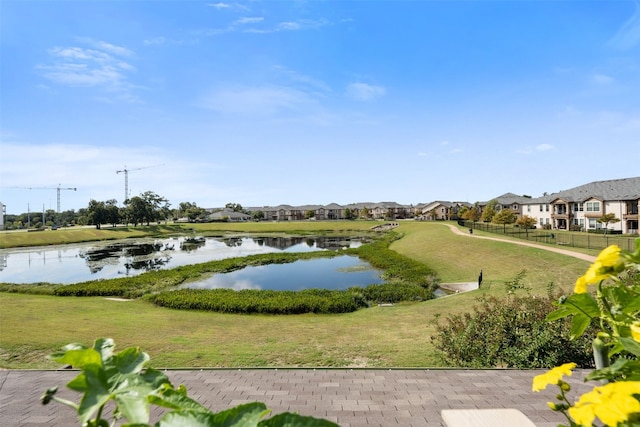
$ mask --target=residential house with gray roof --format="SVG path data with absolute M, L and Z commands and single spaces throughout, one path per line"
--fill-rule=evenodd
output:
M 601 181 L 598 181 L 530 200 L 523 208 L 525 214 L 537 218 L 540 225 L 548 224 L 550 229 L 567 229 L 589 231 L 594 231 L 603 227 L 598 221 L 603 215 L 612 213 L 620 222 L 608 223 L 608 229 L 623 233 L 638 233 L 640 198 L 640 177 Z

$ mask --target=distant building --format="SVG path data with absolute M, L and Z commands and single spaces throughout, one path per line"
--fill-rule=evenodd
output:
M 597 220 L 606 214 L 613 213 L 619 222 L 607 224 L 610 230 L 632 234 L 638 232 L 640 197 L 640 177 L 639 177 L 594 182 L 534 199 L 530 199 L 522 205 L 523 214 L 537 218 L 539 226 L 554 229 L 584 231 L 601 229 L 604 225 Z
M 1 201 L 0 204 L 0 230 L 4 230 L 5 228 L 5 223 L 6 209 L 6 205 L 4 205 Z

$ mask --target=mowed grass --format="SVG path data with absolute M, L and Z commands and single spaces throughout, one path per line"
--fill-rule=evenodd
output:
M 557 288 L 570 291 L 576 278 L 586 270 L 588 262 L 564 255 L 518 245 L 457 236 L 441 223 L 402 222 L 398 230 L 405 236 L 392 245 L 392 249 L 425 263 L 437 271 L 443 282 L 476 281 L 479 270 L 483 270 L 485 284 L 481 290 L 420 303 L 399 304 L 392 307 L 374 307 L 343 315 L 248 316 L 172 310 L 155 307 L 143 301 L 118 301 L 102 298 L 64 298 L 0 293 L 0 368 L 57 368 L 45 356 L 71 342 L 90 344 L 98 337 L 113 337 L 118 347 L 139 346 L 152 355 L 152 366 L 173 368 L 222 367 L 443 367 L 431 344 L 437 317 L 469 309 L 482 293 L 506 295 L 503 284 L 525 268 L 528 272 L 523 282 L 535 294 L 545 294 L 549 282 L 555 283 Z M 271 224 L 270 232 L 282 231 L 285 224 Z M 262 232 L 263 230 L 232 228 L 234 232 Z M 332 223 L 311 223 L 321 231 Z M 301 225 L 293 223 L 291 229 L 300 229 Z

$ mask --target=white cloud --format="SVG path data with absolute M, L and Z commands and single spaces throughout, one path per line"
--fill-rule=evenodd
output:
M 516 153 L 527 155 L 531 155 L 535 152 L 541 152 L 550 151 L 555 149 L 555 146 L 554 146 L 550 144 L 542 143 L 544 144 L 539 144 L 534 147 L 535 148 L 528 147 L 524 147 L 526 148 L 516 150 Z
M 536 151 L 549 151 L 555 149 L 555 148 L 553 145 L 549 144 L 540 144 L 535 147 Z
M 264 21 L 264 17 L 243 17 L 239 19 L 235 21 L 234 21 L 233 25 L 243 25 L 259 23 Z
M 297 30 L 301 29 L 301 24 L 297 22 L 283 22 L 279 24 L 278 24 L 277 28 L 280 30 Z
M 218 9 L 226 9 L 231 8 L 231 5 L 230 5 L 226 3 L 219 2 L 217 3 L 209 3 L 208 6 Z
M 277 86 L 262 86 L 260 87 L 236 87 L 216 89 L 200 102 L 203 107 L 225 113 L 256 114 L 272 114 L 284 110 L 293 110 L 305 105 L 316 103 L 306 92 L 290 88 Z
M 633 48 L 640 43 L 640 0 L 635 0 L 635 10 L 633 14 L 621 27 L 613 38 L 609 41 L 609 45 L 617 49 L 626 50 Z
M 613 83 L 615 79 L 607 75 L 600 73 L 596 73 L 590 77 L 591 82 L 592 82 L 598 85 L 607 85 Z
M 373 100 L 382 96 L 386 93 L 385 87 L 366 84 L 367 83 L 356 82 L 348 85 L 347 90 L 347 96 L 348 96 L 354 99 L 365 101 L 369 101 Z
M 129 74 L 135 71 L 135 67 L 121 58 L 122 56 L 129 57 L 134 53 L 128 49 L 105 42 L 88 40 L 83 40 L 97 48 L 87 48 L 75 46 L 63 47 L 55 47 L 49 50 L 50 60 L 49 64 L 43 64 L 36 66 L 45 78 L 60 85 L 80 87 L 95 87 L 119 93 L 120 98 L 135 102 L 137 98 L 129 90 L 133 87 L 129 82 Z
M 457 148 L 456 149 L 452 149 L 450 152 L 451 154 L 455 154 L 462 153 L 464 150 Z

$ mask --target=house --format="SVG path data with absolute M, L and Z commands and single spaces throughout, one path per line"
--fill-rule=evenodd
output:
M 463 207 L 470 208 L 474 205 L 466 202 L 435 201 L 427 204 L 419 204 L 416 206 L 415 213 L 417 219 L 426 220 L 447 220 L 458 219 L 458 213 Z
M 208 216 L 209 220 L 216 221 L 221 221 L 240 222 L 247 221 L 251 220 L 251 216 L 245 213 L 233 211 L 233 210 L 225 208 L 225 209 L 220 210 L 213 213 Z
M 531 198 L 524 196 L 520 196 L 513 193 L 506 193 L 502 195 L 495 198 L 491 199 L 491 201 L 496 201 L 496 204 L 494 208 L 496 213 L 504 209 L 511 209 L 516 216 L 518 218 L 523 215 L 523 205 L 527 204 L 531 199 Z M 479 205 L 481 213 L 485 209 L 489 202 L 480 202 Z
M 601 229 L 604 225 L 598 222 L 603 215 L 613 213 L 619 222 L 607 224 L 609 229 L 623 233 L 637 233 L 638 229 L 640 198 L 640 177 L 598 181 L 530 200 L 523 208 L 524 214 L 538 218 L 539 225 L 554 229 L 570 229 L 578 231 L 585 231 Z

